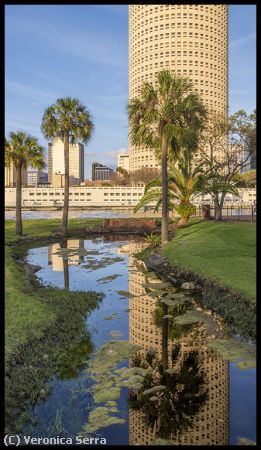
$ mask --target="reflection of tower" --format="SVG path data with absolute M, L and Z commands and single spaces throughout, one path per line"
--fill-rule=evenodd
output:
M 53 244 L 48 248 L 51 248 L 50 253 L 51 253 L 49 261 L 50 259 L 52 266 L 52 270 L 56 272 L 56 271 L 63 272 L 63 259 L 61 255 L 62 254 L 55 254 L 61 251 L 61 247 L 59 243 L 55 244 Z
M 61 272 L 64 270 L 63 261 L 63 257 L 61 253 L 61 245 L 58 243 L 48 246 L 48 265 L 52 265 L 53 271 L 57 271 Z M 77 239 L 68 239 L 67 242 L 67 250 L 71 250 L 72 254 L 69 253 L 68 266 L 73 265 L 79 265 L 84 260 L 84 256 L 80 254 L 73 254 L 78 250 L 84 248 L 84 241 Z
M 80 249 L 84 249 L 84 241 L 82 240 L 77 239 L 75 240 L 67 240 L 67 249 L 69 249 L 73 251 L 76 251 Z M 73 255 L 69 255 L 68 265 L 78 265 L 85 260 L 83 254 L 71 254 Z
M 214 352 L 201 344 L 197 344 L 188 337 L 179 341 L 181 348 L 180 358 L 184 358 L 185 355 L 192 350 L 198 350 L 200 361 L 200 367 L 205 374 L 209 397 L 202 409 L 195 417 L 193 422 L 194 424 L 190 430 L 173 437 L 169 439 L 173 444 L 202 445 L 225 445 L 229 443 L 229 363 L 220 359 Z M 137 296 L 130 299 L 129 339 L 131 343 L 139 345 L 144 349 L 139 352 L 144 357 L 147 350 L 151 349 L 155 350 L 162 359 L 162 338 L 164 339 L 161 328 L 156 326 L 153 318 L 157 305 L 157 300 L 148 296 L 144 288 L 145 280 L 145 275 L 140 271 L 135 271 L 136 267 L 134 263 L 134 257 L 130 254 L 139 251 L 138 244 L 133 244 L 133 248 L 130 246 L 129 264 L 130 268 L 129 283 L 129 292 Z M 129 444 L 153 445 L 155 441 L 155 430 L 150 429 L 143 423 L 141 412 L 129 409 L 129 421 L 130 425 L 129 434 Z M 169 340 L 167 348 L 169 356 L 175 342 Z

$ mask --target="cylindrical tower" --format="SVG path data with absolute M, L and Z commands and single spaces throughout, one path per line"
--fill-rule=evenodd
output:
M 167 5 L 129 5 L 129 99 L 139 96 L 139 89 L 143 81 L 154 82 L 157 73 L 163 69 L 168 69 L 172 72 L 190 78 L 193 83 L 195 90 L 199 92 L 206 106 L 213 110 L 227 114 L 228 108 L 228 5 Z M 142 167 L 158 167 L 153 150 L 134 146 L 129 143 L 130 155 L 130 171 L 136 170 Z

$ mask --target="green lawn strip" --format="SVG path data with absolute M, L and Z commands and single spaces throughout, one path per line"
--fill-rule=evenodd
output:
M 14 255 L 23 257 L 30 244 L 35 245 L 36 241 L 49 237 L 54 238 L 59 229 L 60 219 L 51 219 L 33 220 L 25 219 L 23 222 L 23 237 L 17 237 L 15 233 L 15 220 L 9 220 L 5 221 L 5 262 L 5 359 L 7 361 L 12 353 L 21 345 L 33 337 L 39 338 L 47 327 L 56 320 L 56 315 L 54 311 L 39 298 L 36 291 L 28 293 L 23 292 L 25 284 L 24 274 L 23 270 L 15 261 L 12 256 Z M 103 219 L 73 219 L 69 221 L 69 233 L 73 233 L 74 231 L 83 230 L 87 227 L 94 227 L 101 224 Z
M 198 274 L 207 279 L 221 284 L 222 286 L 227 287 L 236 292 L 243 294 L 248 298 L 254 300 L 256 296 L 256 227 L 254 223 L 238 222 L 221 222 L 192 220 L 186 227 L 177 231 L 173 240 L 162 250 L 162 254 L 171 265 L 180 267 Z
M 33 238 L 53 236 L 57 234 L 58 235 L 61 222 L 61 219 L 23 219 L 23 237 L 17 237 L 15 233 L 15 220 L 5 220 L 5 237 L 6 243 L 10 243 L 16 241 L 21 241 Z M 98 218 L 90 219 L 70 219 L 68 223 L 69 224 L 68 229 L 69 234 L 70 234 L 76 231 L 84 231 L 88 227 L 92 227 L 95 231 L 95 227 L 102 225 L 103 219 Z
M 42 333 L 46 326 L 53 322 L 55 317 L 54 313 L 42 302 L 34 295 L 28 294 L 23 292 L 24 284 L 24 276 L 20 267 L 16 264 L 11 255 L 11 250 L 6 245 L 5 254 L 5 355 L 6 361 L 17 346 L 25 343 L 29 337 L 39 337 Z

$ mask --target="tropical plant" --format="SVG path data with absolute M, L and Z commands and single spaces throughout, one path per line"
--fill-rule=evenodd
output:
M 42 120 L 41 130 L 46 138 L 51 138 L 60 137 L 64 143 L 65 182 L 64 189 L 64 203 L 61 230 L 62 235 L 67 236 L 69 201 L 69 143 L 81 142 L 85 144 L 89 141 L 92 135 L 94 128 L 89 112 L 85 106 L 76 98 L 67 97 L 65 98 L 60 98 L 52 105 L 45 110 Z
M 181 149 L 188 147 L 193 148 L 197 147 L 199 130 L 202 128 L 204 120 L 206 116 L 206 111 L 201 100 L 197 94 L 193 92 L 193 87 L 190 80 L 177 75 L 173 75 L 167 70 L 163 70 L 158 73 L 156 81 L 157 87 L 154 87 L 152 83 L 148 82 L 144 82 L 140 90 L 140 98 L 134 98 L 129 102 L 128 109 L 130 128 L 130 140 L 133 145 L 142 145 L 154 149 L 159 158 L 161 158 L 162 206 L 162 225 L 161 234 L 162 244 L 168 241 L 168 160 L 171 152 L 174 158 L 180 153 Z
M 9 132 L 9 139 L 5 139 L 5 166 L 9 167 L 13 164 L 16 170 L 16 234 L 21 236 L 23 231 L 22 226 L 21 206 L 22 194 L 22 168 L 26 168 L 30 164 L 34 168 L 40 170 L 44 169 L 46 165 L 45 162 L 44 149 L 38 142 L 37 138 L 23 131 L 13 132 Z
M 177 228 L 185 225 L 189 219 L 189 217 L 195 213 L 195 207 L 191 202 L 191 197 L 195 194 L 201 192 L 203 184 L 201 176 L 201 166 L 192 164 L 193 152 L 186 150 L 176 158 L 178 158 L 176 166 L 169 167 L 168 186 L 168 209 L 172 211 L 176 210 L 176 211 L 181 217 L 177 224 Z M 161 177 L 157 177 L 146 185 L 144 195 L 140 201 L 135 207 L 134 212 L 136 212 L 145 205 L 152 202 L 156 202 L 155 211 L 157 211 L 161 205 L 162 201 Z
M 161 240 L 160 236 L 152 233 L 150 235 L 146 234 L 145 233 L 145 238 L 144 238 L 147 243 L 152 247 L 156 247 L 160 245 Z

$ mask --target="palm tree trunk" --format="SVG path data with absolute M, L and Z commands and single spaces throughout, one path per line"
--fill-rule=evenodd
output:
M 64 154 L 65 172 L 64 193 L 64 201 L 63 214 L 62 219 L 61 232 L 63 236 L 67 236 L 68 222 L 69 200 L 69 134 L 67 131 L 64 136 Z
M 21 170 L 22 170 L 21 166 L 17 167 L 16 168 L 16 234 L 22 236 L 22 225 L 21 206 L 22 195 L 21 184 Z
M 177 227 L 178 228 L 184 227 L 187 223 L 189 219 L 189 216 L 185 216 L 187 217 L 182 217 L 178 220 Z
M 168 243 L 168 173 L 167 168 L 168 148 L 167 143 L 163 133 L 162 138 L 162 144 L 161 148 L 162 154 L 162 220 L 161 237 L 162 245 L 164 245 L 167 241 Z

